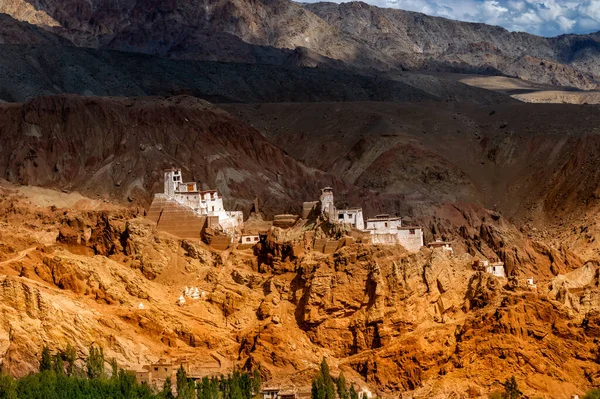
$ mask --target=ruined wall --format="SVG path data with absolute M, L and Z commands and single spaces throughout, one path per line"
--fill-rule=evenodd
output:
M 423 230 L 418 228 L 413 230 L 415 234 L 411 234 L 409 229 L 404 229 L 398 230 L 397 234 L 398 238 L 400 244 L 408 250 L 412 252 L 417 252 L 424 245 L 423 238 Z
M 302 219 L 307 220 L 311 217 L 315 217 L 315 219 L 317 215 L 316 213 L 319 202 L 317 201 L 314 201 L 310 202 L 304 202 L 303 205 L 302 216 L 301 214 Z
M 410 252 L 418 252 L 424 243 L 423 240 L 423 234 L 422 229 L 417 228 L 412 230 L 416 233 L 411 234 L 409 229 L 402 229 L 397 230 L 392 233 L 379 233 L 371 234 L 371 243 L 375 245 L 401 245 Z
M 184 239 L 195 240 L 200 240 L 202 233 L 206 226 L 207 221 L 207 217 L 196 215 L 193 211 L 186 207 L 181 205 L 162 194 L 157 194 L 154 198 L 149 210 L 147 214 L 147 218 L 156 223 L 159 230 L 164 231 Z
M 371 243 L 375 245 L 395 245 L 399 244 L 398 236 L 395 234 L 386 233 L 383 233 L 379 234 L 372 234 L 371 237 Z

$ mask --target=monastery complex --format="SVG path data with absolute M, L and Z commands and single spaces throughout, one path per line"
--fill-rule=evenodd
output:
M 337 223 L 350 225 L 353 228 L 370 234 L 370 239 L 372 244 L 386 245 L 401 245 L 410 251 L 416 252 L 424 245 L 422 228 L 417 226 L 402 226 L 402 217 L 391 217 L 387 214 L 377 215 L 376 217 L 368 219 L 365 224 L 362 208 L 337 209 L 334 204 L 334 200 L 333 189 L 330 187 L 322 189 L 322 193 L 320 198 L 321 210 L 322 215 L 333 224 Z
M 275 215 L 272 222 L 249 220 L 244 222 L 242 211 L 229 211 L 225 209 L 222 195 L 215 189 L 208 189 L 200 182 L 183 182 L 182 170 L 173 168 L 164 172 L 164 192 L 155 195 L 147 216 L 150 220 L 154 221 L 159 229 L 185 239 L 206 241 L 211 247 L 221 250 L 234 245 L 241 249 L 251 248 L 260 243 L 271 227 L 278 227 L 284 230 L 291 229 L 302 221 L 318 219 L 333 226 L 344 226 L 353 233 L 341 240 L 326 239 L 313 237 L 310 249 L 327 253 L 332 253 L 348 242 L 359 241 L 376 245 L 400 245 L 409 251 L 417 253 L 424 244 L 423 227 L 403 224 L 403 217 L 380 214 L 373 217 L 365 218 L 362 208 L 356 207 L 345 209 L 338 209 L 335 205 L 334 190 L 330 187 L 322 188 L 319 200 L 302 203 L 302 215 Z M 499 277 L 504 277 L 504 264 L 494 263 L 484 267 L 487 272 Z M 437 240 L 428 244 L 428 248 L 440 248 L 449 254 L 453 254 L 451 243 Z M 254 211 L 258 214 L 258 200 L 254 200 Z

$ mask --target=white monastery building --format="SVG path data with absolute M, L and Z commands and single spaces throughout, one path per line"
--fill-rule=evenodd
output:
M 223 203 L 223 199 L 217 190 L 200 190 L 198 182 L 193 182 L 183 183 L 181 169 L 171 169 L 164 172 L 164 194 L 170 199 L 174 200 L 181 205 L 188 207 L 200 216 L 218 216 L 220 227 L 227 233 L 234 234 L 236 230 L 243 222 L 243 212 L 239 211 L 225 211 Z
M 367 220 L 367 227 L 366 231 L 371 234 L 371 241 L 373 244 L 388 245 L 401 245 L 409 251 L 416 252 L 424 245 L 424 240 L 423 229 L 418 226 L 402 226 L 402 217 L 391 217 L 387 214 L 383 214 Z
M 416 252 L 424 245 L 423 228 L 416 226 L 402 226 L 402 217 L 391 217 L 387 214 L 379 215 L 366 221 L 366 228 L 362 208 L 339 209 L 335 208 L 333 190 L 330 186 L 322 189 L 322 193 L 320 198 L 321 208 L 321 213 L 330 223 L 343 224 L 347 224 L 358 230 L 370 233 L 372 244 L 389 245 L 401 245 L 411 252 Z
M 322 188 L 322 193 L 320 198 L 322 215 L 328 219 L 330 223 L 346 224 L 350 225 L 354 228 L 360 230 L 364 230 L 364 221 L 362 208 L 340 209 L 336 209 L 334 202 L 333 190 L 331 187 Z
M 502 262 L 493 262 L 483 261 L 483 265 L 485 269 L 486 272 L 497 277 L 505 278 L 506 277 L 504 263 Z
M 359 392 L 358 390 L 358 398 L 361 399 L 371 399 L 372 397 L 372 393 L 367 387 L 363 387 Z
M 428 246 L 431 249 L 441 248 L 443 252 L 448 252 L 449 254 L 453 254 L 453 250 L 452 246 L 450 242 L 443 241 L 439 239 L 429 243 Z
M 369 218 L 367 221 L 367 225 L 366 229 L 370 231 L 385 232 L 392 232 L 397 228 L 402 226 L 402 217 L 391 217 L 387 214 L 381 214 L 383 215 L 378 215 L 374 218 Z

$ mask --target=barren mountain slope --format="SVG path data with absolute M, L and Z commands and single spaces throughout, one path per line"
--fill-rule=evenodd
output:
M 600 115 L 596 106 L 513 104 L 486 106 L 446 103 L 414 104 L 367 103 L 224 105 L 225 109 L 249 122 L 298 160 L 341 177 L 348 182 L 373 193 L 383 208 L 400 210 L 400 214 L 418 211 L 420 204 L 462 201 L 480 203 L 490 209 L 499 209 L 505 216 L 545 224 L 580 214 L 588 207 L 597 203 L 600 178 L 598 163 Z M 405 208 L 410 203 L 413 210 Z
M 534 82 L 503 76 L 491 76 L 464 74 L 444 73 L 439 73 L 431 72 L 432 78 L 440 78 L 440 82 L 444 82 L 453 81 L 463 83 L 470 86 L 508 95 L 522 102 L 537 103 L 585 104 L 600 104 L 600 90 L 581 90 L 570 87 L 565 87 L 534 83 Z M 420 76 L 424 76 L 425 72 L 423 72 Z
M 67 1 L 13 0 L 1 9 L 21 20 L 36 23 L 61 35 L 81 46 L 140 52 L 187 59 L 286 63 L 295 61 L 283 55 L 290 50 L 303 47 L 314 51 L 306 62 L 337 68 L 346 65 L 359 68 L 398 69 L 402 68 L 509 75 L 537 82 L 590 89 L 597 88 L 599 45 L 597 35 L 571 35 L 548 39 L 522 33 L 512 33 L 498 27 L 460 22 L 393 9 L 382 9 L 359 2 L 299 4 L 287 0 L 235 1 L 178 0 L 171 2 L 131 0 L 114 5 L 108 0 L 71 0 Z M 26 13 L 32 6 L 37 10 L 37 14 Z M 251 46 L 269 46 L 273 49 L 259 48 L 254 50 Z
M 202 182 L 208 188 L 217 188 L 226 196 L 229 207 L 247 210 L 254 197 L 262 198 L 267 212 L 285 211 L 298 206 L 299 201 L 312 198 L 321 186 L 335 184 L 344 192 L 344 186 L 334 177 L 304 166 L 264 139 L 260 133 L 206 102 L 191 97 L 118 99 L 114 98 L 85 98 L 73 96 L 42 97 L 25 104 L 4 105 L 0 107 L 0 118 L 3 122 L 0 127 L 0 166 L 6 179 L 23 184 L 58 187 L 69 190 L 79 190 L 88 194 L 147 204 L 153 192 L 162 191 L 162 170 L 171 166 L 182 166 L 186 180 Z
M 67 39 L 47 31 L 39 27 L 17 20 L 6 14 L 0 14 L 0 45 L 13 44 L 34 45 L 38 44 L 58 46 L 59 45 L 69 45 L 70 43 Z
M 304 6 L 346 34 L 362 38 L 370 46 L 391 59 L 400 60 L 401 65 L 413 69 L 423 69 L 436 71 L 475 72 L 494 75 L 503 74 L 537 82 L 591 89 L 596 87 L 595 77 L 600 72 L 595 62 L 600 44 L 594 36 L 573 36 L 548 39 L 524 33 L 512 33 L 502 28 L 481 24 L 466 23 L 399 10 L 374 7 L 361 2 L 337 3 L 322 2 Z M 571 65 L 575 58 L 580 62 Z
M 259 366 L 264 377 L 307 389 L 319 361 L 326 355 L 335 375 L 342 370 L 349 380 L 362 386 L 366 383 L 384 398 L 408 391 L 415 399 L 467 395 L 482 396 L 498 388 L 504 379 L 514 374 L 525 394 L 558 398 L 578 393 L 598 383 L 599 368 L 596 361 L 599 303 L 595 295 L 582 307 L 573 307 L 582 285 L 593 284 L 597 265 L 591 264 L 560 279 L 538 281 L 538 291 L 529 290 L 520 279 L 504 287 L 501 280 L 471 270 L 472 257 L 461 252 L 451 259 L 441 251 L 426 250 L 410 255 L 399 248 L 382 248 L 354 244 L 330 255 L 307 252 L 282 259 L 275 230 L 268 245 L 257 248 L 258 253 L 271 254 L 269 263 L 260 265 L 253 251 L 213 252 L 201 245 L 187 242 L 156 232 L 153 224 L 120 207 L 83 198 L 73 204 L 71 196 L 48 190 L 28 198 L 2 183 L 0 211 L 0 303 L 4 321 L 0 327 L 0 354 L 4 371 L 20 376 L 37 368 L 41 345 L 49 345 L 52 350 L 63 348 L 68 343 L 75 346 L 81 359 L 92 342 L 103 345 L 108 358 L 115 357 L 121 366 L 134 369 L 164 356 L 187 357 L 194 375 L 228 372 L 235 367 Z M 206 293 L 204 299 L 174 305 L 184 286 L 197 286 Z M 490 219 L 490 228 L 501 228 L 502 221 Z M 53 199 L 58 204 L 70 204 L 70 208 L 50 207 Z M 312 227 L 304 226 L 297 229 L 298 238 Z M 46 198 L 43 204 L 35 202 L 41 194 Z
M 210 101 L 231 102 L 347 101 L 401 101 L 448 100 L 487 103 L 510 102 L 514 100 L 507 96 L 457 83 L 416 75 L 409 77 L 401 76 L 394 80 L 383 77 L 371 77 L 322 68 L 308 68 L 267 65 L 170 60 L 163 58 L 138 54 L 71 47 L 0 45 L 0 99 L 17 102 L 27 101 L 37 96 L 62 93 L 105 96 L 132 96 L 190 94 Z

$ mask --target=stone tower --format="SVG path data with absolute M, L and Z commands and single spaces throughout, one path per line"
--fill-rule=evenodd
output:
M 321 205 L 321 212 L 323 216 L 327 218 L 330 222 L 334 222 L 335 215 L 335 211 L 333 191 L 332 187 L 326 187 L 321 190 L 322 192 L 320 199 Z
M 174 195 L 176 187 L 182 182 L 182 178 L 181 169 L 177 169 L 173 168 L 165 171 L 164 176 L 164 194 L 172 197 Z

